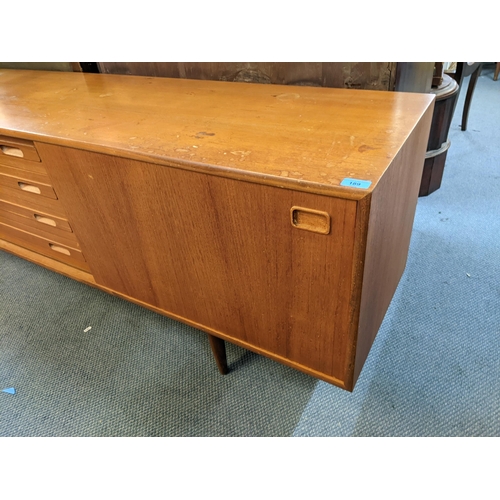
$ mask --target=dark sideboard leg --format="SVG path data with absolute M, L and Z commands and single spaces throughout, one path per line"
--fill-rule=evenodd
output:
M 225 344 L 224 340 L 209 334 L 207 334 L 210 343 L 211 349 L 215 359 L 219 372 L 223 375 L 227 374 L 229 370 L 228 370 L 226 354 Z

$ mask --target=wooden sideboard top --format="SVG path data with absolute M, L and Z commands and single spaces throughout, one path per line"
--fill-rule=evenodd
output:
M 409 93 L 222 82 L 148 77 L 1 69 L 0 74 L 0 134 L 125 157 L 266 184 L 359 200 L 371 192 L 421 117 L 434 100 L 434 95 Z M 339 186 L 345 177 L 372 182 L 366 190 Z

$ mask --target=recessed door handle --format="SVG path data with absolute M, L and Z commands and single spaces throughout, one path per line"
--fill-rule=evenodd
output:
M 330 234 L 330 215 L 326 212 L 316 210 L 307 208 L 294 206 L 292 207 L 290 212 L 291 216 L 291 223 L 293 227 L 321 234 Z

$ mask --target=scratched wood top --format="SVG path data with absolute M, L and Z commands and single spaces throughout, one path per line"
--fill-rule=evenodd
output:
M 434 100 L 434 95 L 407 93 L 239 83 L 113 75 L 16 70 L 0 70 L 0 134 L 111 154 L 220 175 L 306 191 L 358 199 L 371 192 L 423 114 Z M 344 177 L 371 181 L 371 186 L 365 190 L 339 186 Z

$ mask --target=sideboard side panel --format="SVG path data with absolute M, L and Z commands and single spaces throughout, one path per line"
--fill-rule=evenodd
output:
M 357 380 L 404 271 L 406 264 L 419 190 L 433 110 L 431 103 L 403 146 L 399 151 L 372 193 L 369 211 L 369 218 L 361 300 L 353 384 Z

